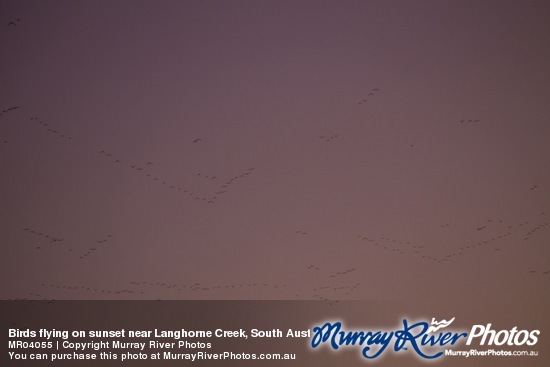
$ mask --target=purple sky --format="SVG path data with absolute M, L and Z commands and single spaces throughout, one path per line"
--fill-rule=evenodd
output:
M 434 302 L 505 300 L 504 310 L 515 310 L 519 304 L 539 312 L 550 307 L 550 41 L 550 3 L 541 1 L 106 1 L 3 1 L 0 5 L 0 129 L 0 294 L 1 298 L 112 299 L 404 299 L 428 297 Z

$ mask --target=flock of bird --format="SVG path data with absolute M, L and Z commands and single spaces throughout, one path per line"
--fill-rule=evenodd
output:
M 117 157 L 112 153 L 102 149 L 99 153 L 104 158 L 114 164 L 122 167 L 126 167 L 140 174 L 145 178 L 157 184 L 175 192 L 179 192 L 195 200 L 209 204 L 213 204 L 223 195 L 229 192 L 226 189 L 227 188 L 238 180 L 254 173 L 255 168 L 250 168 L 229 179 L 221 185 L 221 188 L 216 191 L 209 194 L 200 194 L 188 187 L 185 187 L 179 184 L 154 174 L 150 168 L 153 164 L 151 161 L 143 164 L 128 163 Z M 203 175 L 199 173 L 195 176 L 205 178 L 211 181 L 216 180 L 216 176 Z M 195 185 L 199 187 L 203 185 Z
M 201 173 L 196 174 L 197 178 L 213 183 L 220 182 L 218 190 L 211 194 L 202 195 L 162 178 L 153 172 L 154 163 L 150 161 L 139 164 L 126 161 L 103 149 L 98 152 L 104 159 L 109 161 L 113 164 L 130 169 L 146 178 L 175 192 L 179 192 L 201 202 L 214 203 L 218 198 L 227 193 L 229 188 L 240 180 L 254 173 L 256 168 L 249 168 L 226 180 L 221 180 L 218 176 Z M 449 261 L 456 257 L 465 255 L 469 251 L 495 244 L 512 235 L 512 226 L 507 226 L 507 230 L 501 233 L 461 247 L 456 250 L 441 256 L 434 256 L 422 245 L 416 245 L 407 241 L 403 241 L 382 237 L 377 240 L 363 235 L 358 236 L 359 240 L 366 241 L 374 248 L 385 250 L 396 255 L 417 256 L 425 260 L 440 263 Z M 214 291 L 220 289 L 231 289 L 265 287 L 277 288 L 287 287 L 287 285 L 260 283 L 223 284 L 206 286 L 198 283 L 190 284 L 175 284 L 156 282 L 131 282 L 132 289 L 102 289 L 90 287 L 47 284 L 42 286 L 64 290 L 81 291 L 107 295 L 147 295 L 151 290 L 158 289 L 173 290 L 179 292 L 186 290 L 196 293 Z M 360 283 L 353 285 L 328 285 L 314 288 L 311 298 L 322 300 L 332 300 L 335 292 L 341 296 L 347 296 L 356 291 Z M 66 139 L 73 139 L 70 135 L 63 133 L 37 117 L 32 117 L 29 121 L 33 121 L 50 133 Z M 344 270 L 326 274 L 329 279 L 344 277 L 344 283 L 348 284 L 352 273 L 356 271 L 356 266 Z M 47 239 L 52 243 L 61 242 L 65 239 L 27 228 L 22 229 L 29 234 Z M 544 222 L 532 227 L 524 236 L 525 241 L 538 232 L 544 230 L 550 223 Z M 88 246 L 78 258 L 84 260 L 96 252 L 99 248 Z M 487 220 L 486 224 L 476 227 L 476 231 L 485 231 L 494 220 Z M 318 136 L 325 142 L 329 142 L 337 138 L 337 134 L 330 136 Z M 306 269 L 318 272 L 322 271 L 318 265 L 309 264 Z M 366 102 L 368 98 L 374 96 L 378 89 L 374 88 L 361 103 Z M 0 116 L 20 108 L 15 106 L 4 110 Z M 110 240 L 111 234 L 107 237 L 96 241 L 98 245 Z M 515 227 L 519 228 L 529 225 L 528 221 L 519 223 Z M 481 120 L 462 120 L 461 123 L 476 123 Z M 300 236 L 306 236 L 307 232 L 300 230 L 294 232 Z M 196 143 L 202 142 L 203 138 L 197 138 L 191 142 Z M 538 188 L 537 184 L 530 187 L 531 192 Z M 451 225 L 447 223 L 439 227 L 446 228 Z M 537 274 L 537 270 L 530 270 L 530 274 Z M 550 271 L 543 271 L 542 275 L 548 275 Z M 502 251 L 502 248 L 492 248 L 496 251 Z M 499 219 L 498 224 L 503 225 L 503 221 Z M 326 292 L 332 292 L 333 296 L 329 296 Z M 73 251 L 72 247 L 66 251 Z M 38 245 L 37 249 L 43 248 Z
M 503 220 L 496 221 L 488 218 L 485 225 L 475 228 L 477 231 L 486 230 L 489 224 L 493 223 L 500 227 L 495 229 L 499 232 L 492 236 L 484 238 L 472 243 L 466 244 L 447 254 L 439 256 L 428 255 L 423 245 L 415 245 L 408 241 L 400 241 L 383 237 L 378 240 L 361 235 L 358 236 L 359 240 L 368 241 L 372 246 L 392 252 L 399 255 L 417 256 L 423 259 L 438 263 L 449 261 L 456 257 L 466 255 L 467 252 L 492 246 L 492 250 L 497 251 L 503 251 L 502 247 L 495 247 L 499 242 L 513 235 L 512 229 L 517 229 L 519 235 L 525 240 L 529 240 L 530 236 L 545 229 L 550 223 L 545 221 L 537 224 L 525 231 L 531 222 L 526 221 L 511 225 L 505 224 Z M 451 224 L 444 224 L 439 228 L 447 228 Z M 545 216 L 544 212 L 540 215 Z M 548 274 L 547 271 L 542 274 Z
M 83 254 L 79 256 L 79 259 L 83 260 L 87 258 L 90 255 L 99 249 L 96 247 L 88 247 L 88 248 Z M 96 241 L 97 244 L 100 245 L 109 241 L 112 237 L 112 235 L 108 234 L 106 238 L 101 239 L 97 240 Z
M 373 98 L 380 90 L 378 88 L 374 88 L 368 93 L 366 97 L 365 97 L 360 101 L 358 103 L 359 105 L 362 104 L 366 103 L 369 99 L 369 98 Z
M 502 220 L 497 220 L 487 219 L 485 225 L 475 228 L 476 230 L 487 229 L 489 225 L 493 225 L 498 226 L 504 230 L 494 235 L 460 247 L 456 250 L 440 256 L 433 256 L 429 254 L 425 245 L 417 245 L 408 241 L 403 241 L 386 237 L 382 237 L 378 240 L 361 235 L 357 237 L 361 240 L 367 241 L 376 247 L 387 250 L 393 253 L 400 255 L 417 256 L 423 259 L 439 263 L 450 261 L 456 257 L 466 255 L 467 252 L 486 247 L 491 246 L 494 251 L 502 251 L 502 248 L 493 247 L 514 233 L 509 230 L 516 229 L 520 236 L 525 236 L 526 239 L 537 232 L 545 229 L 550 223 L 546 222 L 540 223 L 528 228 L 531 222 L 527 221 L 520 222 L 512 225 L 506 223 Z M 317 293 L 313 294 L 310 298 L 322 300 L 334 300 L 335 295 L 330 296 L 321 294 L 327 291 L 333 292 L 339 289 L 344 289 L 347 287 L 328 286 L 313 288 Z M 328 276 L 330 278 L 335 278 L 339 276 L 344 276 L 356 270 L 356 267 L 340 271 Z M 318 265 L 310 264 L 305 269 L 312 271 L 319 272 L 322 270 Z M 550 270 L 540 272 L 543 275 L 550 275 Z M 447 228 L 451 225 L 447 223 L 440 226 L 440 228 Z M 532 270 L 528 273 L 536 274 L 540 271 Z M 297 234 L 306 233 L 301 231 L 296 231 Z M 343 296 L 350 295 L 347 291 Z M 540 215 L 545 216 L 544 211 Z M 361 284 L 357 283 L 356 288 Z
M 397 256 L 415 256 L 425 260 L 437 263 L 448 262 L 459 256 L 464 256 L 471 252 L 490 247 L 495 251 L 503 251 L 503 247 L 495 247 L 518 231 L 526 242 L 541 232 L 547 230 L 550 223 L 546 221 L 541 221 L 535 224 L 525 221 L 512 225 L 507 224 L 502 220 L 494 221 L 490 219 L 484 223 L 474 227 L 475 231 L 483 235 L 491 229 L 498 232 L 464 245 L 438 257 L 424 245 L 418 245 L 411 242 L 391 238 L 359 235 L 358 238 L 374 248 L 386 251 Z M 160 291 L 191 292 L 190 296 L 198 293 L 202 294 L 219 290 L 234 290 L 283 289 L 288 288 L 287 284 L 257 282 L 225 283 L 216 284 L 155 282 L 145 281 L 132 281 L 124 289 L 112 288 L 100 288 L 88 286 L 46 283 L 42 283 L 41 287 L 50 290 L 91 293 L 102 296 L 145 296 L 156 294 Z M 205 195 L 203 185 L 197 183 L 198 189 L 194 189 L 164 178 L 154 172 L 154 165 L 152 161 L 141 163 L 130 162 L 102 148 L 98 153 L 104 160 L 121 167 L 132 170 L 144 178 L 161 186 L 195 200 L 208 204 L 214 204 L 241 180 L 255 173 L 255 167 L 245 169 L 225 180 L 217 176 L 200 173 L 186 175 L 220 185 Z M 324 272 L 325 268 L 310 263 L 305 269 L 319 273 L 324 273 L 323 279 L 329 278 L 342 284 L 326 284 L 314 287 L 311 294 L 297 294 L 296 297 L 309 297 L 319 300 L 337 302 L 334 298 L 352 296 L 360 289 L 361 283 L 351 283 L 355 273 L 359 273 L 358 268 L 350 267 L 343 270 Z M 64 238 L 29 228 L 23 228 L 22 231 L 29 235 L 42 240 L 35 249 L 42 250 L 45 243 L 53 244 L 67 242 Z M 38 117 L 28 119 L 40 126 L 49 133 L 63 139 L 71 140 L 72 136 L 55 128 Z M 89 246 L 79 255 L 79 259 L 84 260 L 99 250 L 97 246 L 109 242 L 113 236 L 109 235 L 96 241 L 97 245 Z M 51 302 L 54 301 L 38 292 L 29 292 L 27 296 L 16 300 L 39 299 Z M 361 106 L 381 92 L 378 88 L 374 88 L 357 103 Z M 318 135 L 323 142 L 331 142 L 339 137 L 339 135 Z M 479 124 L 481 119 L 461 119 L 460 124 Z M 20 108 L 14 105 L 0 112 L 0 117 Z M 531 269 L 530 274 L 550 275 L 550 270 L 543 271 Z M 8 27 L 17 26 L 22 19 L 18 18 L 8 23 Z M 187 140 L 193 144 L 202 143 L 203 137 Z M 306 231 L 298 230 L 294 234 L 301 236 L 308 235 Z M 439 225 L 442 229 L 451 227 L 450 223 Z M 530 191 L 538 190 L 538 185 L 532 185 Z M 73 251 L 73 247 L 66 250 Z
M 40 287 L 69 291 L 92 292 L 100 294 L 111 294 L 116 295 L 133 294 L 137 293 L 135 291 L 128 289 L 107 289 L 91 287 L 81 286 L 73 286 L 57 284 L 46 283 L 42 283 Z
M 211 180 L 209 181 L 215 180 L 218 178 L 215 176 L 211 176 L 203 174 L 199 172 L 198 174 L 197 172 L 197 176 L 201 176 L 200 177 L 205 179 L 206 180 Z
M 355 294 L 361 285 L 361 283 L 356 283 L 352 284 L 348 281 L 346 281 L 345 285 L 340 286 L 328 285 L 316 287 L 312 289 L 312 295 L 308 295 L 309 298 L 316 300 L 327 302 L 328 305 L 332 305 L 336 304 L 340 302 L 340 300 L 348 298 L 354 294 Z M 302 298 L 302 295 L 298 294 L 297 293 L 296 298 Z
M 73 291 L 99 294 L 122 295 L 131 295 L 137 297 L 148 296 L 152 291 L 152 295 L 158 294 L 158 290 L 168 291 L 172 291 L 175 296 L 183 292 L 199 293 L 210 292 L 220 290 L 257 289 L 283 289 L 289 286 L 286 284 L 270 283 L 264 282 L 234 283 L 214 284 L 202 284 L 197 282 L 185 284 L 177 283 L 139 281 L 141 282 L 131 281 L 128 287 L 122 289 L 116 288 L 101 288 L 88 286 L 46 283 L 42 283 L 41 286 L 42 287 L 64 291 Z
M 17 26 L 18 24 L 21 20 L 21 18 L 17 18 L 12 21 L 10 21 L 7 25 L 8 27 L 13 26 Z
M 0 112 L 0 117 L 13 111 L 19 109 L 19 106 L 12 106 Z M 8 140 L 4 139 L 3 142 L 5 144 L 9 143 L 8 142 Z
M 524 240 L 530 240 L 531 237 L 539 231 L 543 230 L 547 226 L 550 224 L 549 222 L 546 222 L 538 224 L 529 231 L 525 234 Z
M 338 137 L 337 133 L 336 135 L 328 136 L 319 136 L 319 138 L 325 142 L 330 142 Z
M 30 235 L 35 237 L 39 242 L 35 242 L 34 245 L 36 250 L 42 250 L 46 249 L 46 245 L 52 245 L 64 243 L 68 245 L 63 247 L 68 252 L 74 252 L 74 247 L 68 247 L 76 241 L 68 241 L 64 238 L 52 235 L 30 228 L 22 228 L 22 231 Z M 99 249 L 98 248 L 90 246 L 83 251 L 78 257 L 79 259 L 83 260 Z M 98 246 L 107 242 L 113 237 L 109 233 L 106 237 L 96 240 L 95 241 Z M 54 248 L 59 249 L 59 245 Z M 53 247 L 48 247 L 49 250 Z
M 0 116 L 1 116 L 15 110 L 19 109 L 19 106 L 12 106 L 14 107 L 10 107 L 0 112 Z
M 346 275 L 355 271 L 357 269 L 354 267 L 352 268 L 341 271 L 339 271 L 331 275 L 329 275 L 329 278 L 335 278 L 341 276 Z
M 425 246 L 413 244 L 407 241 L 403 241 L 382 237 L 378 240 L 361 235 L 357 237 L 364 241 L 368 241 L 371 245 L 398 255 L 417 256 L 425 260 L 441 263 L 449 261 L 458 256 L 465 255 L 467 251 L 492 245 L 512 235 L 511 229 L 515 227 L 524 229 L 530 224 L 527 220 L 513 225 L 507 225 L 506 230 L 497 235 L 461 247 L 456 251 L 438 257 L 430 254 L 425 250 Z M 131 295 L 136 296 L 147 295 L 151 289 L 163 288 L 181 292 L 186 289 L 194 293 L 213 291 L 219 289 L 232 289 L 262 287 L 280 288 L 288 286 L 264 283 L 230 284 L 204 286 L 197 283 L 188 285 L 153 282 L 132 282 L 131 285 L 141 289 L 102 289 L 90 287 L 61 285 L 48 284 L 43 286 L 64 290 L 91 292 L 106 295 Z M 196 200 L 216 199 L 227 192 L 226 189 L 241 179 L 254 173 L 255 168 L 250 168 L 236 175 L 222 183 L 219 191 L 209 198 L 205 196 L 200 197 L 184 188 L 169 183 L 152 174 L 151 168 L 154 164 L 150 161 L 140 164 L 128 164 L 117 158 L 111 153 L 103 150 L 99 153 L 114 163 L 129 168 L 162 185 L 166 185 L 170 189 L 179 191 L 194 196 Z M 353 286 L 345 285 L 338 286 L 330 285 L 314 288 L 314 292 L 310 297 L 315 299 L 334 302 L 335 294 L 341 297 L 348 296 L 359 287 L 360 282 Z M 48 239 L 50 243 L 61 242 L 65 239 L 24 227 L 23 231 L 31 235 Z M 550 223 L 544 222 L 535 225 L 524 234 L 525 241 L 538 232 L 544 230 Z M 487 230 L 489 224 L 505 225 L 503 221 L 488 219 L 486 223 L 474 229 L 479 232 Z M 330 274 L 328 278 L 336 278 L 348 275 L 358 269 L 354 267 Z M 61 134 L 59 131 L 49 128 L 47 123 L 36 118 L 30 118 L 54 134 Z M 78 258 L 85 259 L 96 251 L 98 247 L 89 247 Z M 196 176 L 211 182 L 218 180 L 218 177 L 200 173 Z M 306 268 L 320 273 L 321 267 L 311 264 Z M 106 242 L 112 237 L 108 235 L 105 239 L 95 241 L 99 244 Z M 296 234 L 302 236 L 307 235 L 306 231 L 296 230 Z M 529 270 L 530 274 L 538 274 L 539 270 Z M 451 225 L 447 223 L 439 226 L 446 229 Z M 550 271 L 543 271 L 541 275 L 549 275 Z M 5 113 L 17 108 L 12 108 L 4 111 Z M 501 248 L 492 248 L 496 251 L 501 251 Z M 535 184 L 530 190 L 538 188 Z M 330 291 L 332 296 L 326 295 Z M 39 245 L 36 249 L 42 249 Z M 150 288 L 144 291 L 144 287 Z
M 49 133 L 54 134 L 59 137 L 65 139 L 71 140 L 72 138 L 71 136 L 56 129 L 53 129 L 49 124 L 42 120 L 37 117 L 31 117 L 30 120 L 35 122 L 44 128 Z
M 51 235 L 41 232 L 28 228 L 23 228 L 22 231 L 27 233 L 27 234 L 43 238 L 48 240 L 49 243 L 53 244 L 64 241 L 64 239 L 62 238 Z M 38 250 L 42 249 L 42 248 L 39 243 L 36 248 Z
M 142 173 L 145 178 L 162 186 L 169 190 L 178 191 L 194 200 L 208 204 L 215 204 L 215 202 L 230 191 L 226 189 L 235 184 L 238 180 L 253 174 L 256 168 L 250 168 L 235 175 L 222 184 L 220 188 L 209 193 L 200 193 L 197 191 L 204 191 L 204 186 L 199 184 L 197 189 L 192 189 L 188 187 L 184 187 L 177 183 L 170 181 L 155 174 L 148 168 L 154 164 L 150 161 L 142 164 L 128 163 L 119 158 L 115 157 L 113 153 L 107 151 L 103 149 L 98 152 L 106 159 L 110 161 L 114 164 L 122 166 L 126 165 L 129 168 L 139 173 Z M 32 117 L 28 120 L 35 122 L 49 133 L 64 139 L 71 140 L 72 136 L 55 128 L 43 120 L 37 117 Z M 203 175 L 199 172 L 196 177 L 204 178 L 212 181 L 219 178 L 215 176 Z M 20 108 L 18 106 L 8 108 L 1 113 L 4 114 Z M 204 139 L 198 138 L 192 141 L 196 144 Z M 6 139 L 4 143 L 8 142 Z

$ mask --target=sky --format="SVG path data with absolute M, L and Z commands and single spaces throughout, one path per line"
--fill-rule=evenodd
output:
M 550 306 L 550 21 L 550 3 L 541 1 L 103 1 L 1 1 L 0 38 L 0 298 L 5 299 L 161 299 L 400 300 L 415 307 L 424 304 L 498 305 L 503 313 L 525 307 L 538 316 Z

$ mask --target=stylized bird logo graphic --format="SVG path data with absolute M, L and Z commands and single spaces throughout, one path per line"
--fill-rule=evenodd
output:
M 438 331 L 440 329 L 445 328 L 451 324 L 454 321 L 455 317 L 454 317 L 448 321 L 444 319 L 439 322 L 436 321 L 435 318 L 432 318 L 431 326 L 428 328 L 427 332 L 429 333 Z

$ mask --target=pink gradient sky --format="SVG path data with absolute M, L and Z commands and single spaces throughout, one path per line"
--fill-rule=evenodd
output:
M 550 307 L 550 68 L 550 3 L 542 1 L 276 1 L 180 1 L 82 2 L 3 1 L 0 6 L 0 111 L 19 106 L 0 115 L 0 298 L 108 299 L 411 299 L 426 299 L 444 304 L 454 299 L 501 304 L 505 312 L 526 304 L 537 314 Z

